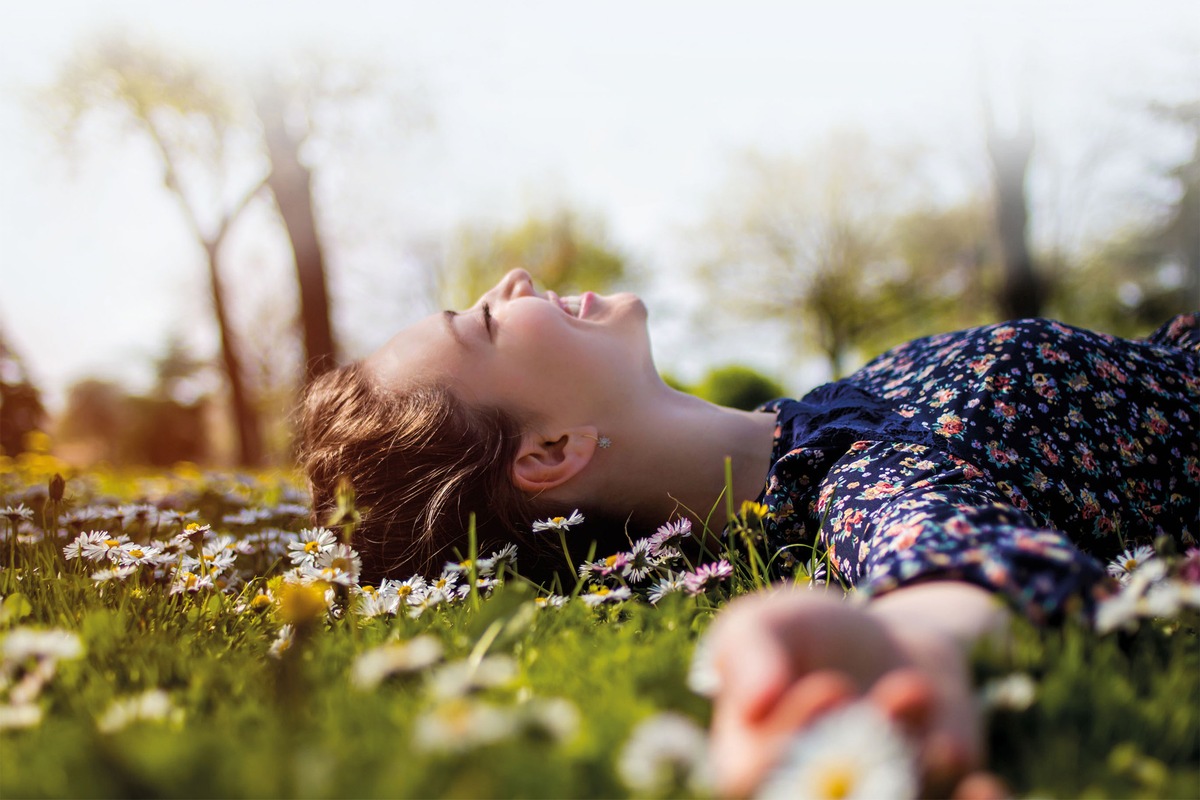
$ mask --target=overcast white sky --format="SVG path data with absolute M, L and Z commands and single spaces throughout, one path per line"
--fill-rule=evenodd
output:
M 980 69 L 1000 101 L 1011 100 L 1022 75 L 1031 75 L 1044 159 L 1058 161 L 1057 181 L 1081 168 L 1079 155 L 1103 128 L 1120 147 L 1131 139 L 1127 121 L 1145 98 L 1198 96 L 1200 17 L 1194 0 L 1055 2 L 649 2 L 230 2 L 3 2 L 0 50 L 0 326 L 56 403 L 68 382 L 88 374 L 111 376 L 145 387 L 149 362 L 171 330 L 183 333 L 201 350 L 215 348 L 199 253 L 160 185 L 153 160 L 135 143 L 103 138 L 75 163 L 54 147 L 28 98 L 82 41 L 115 28 L 226 69 L 271 62 L 303 48 L 376 61 L 429 110 L 432 125 L 397 139 L 393 151 L 364 163 L 348 159 L 324 189 L 323 210 L 349 247 L 333 252 L 339 323 L 355 356 L 422 311 L 405 303 L 405 250 L 443 241 L 456 224 L 514 218 L 561 201 L 605 218 L 615 241 L 647 269 L 659 366 L 688 375 L 709 361 L 738 357 L 781 371 L 785 362 L 692 340 L 685 332 L 687 306 L 673 293 L 688 242 L 733 155 L 748 149 L 799 153 L 838 127 L 857 126 L 884 142 L 921 141 L 969 164 L 978 154 Z M 287 308 L 259 314 L 270 285 L 286 280 L 286 257 L 279 237 L 238 241 L 228 277 L 246 287 L 240 312 L 255 324 L 281 324 Z M 1153 190 L 1145 171 L 1180 157 L 1167 138 L 1110 165 L 1109 208 Z M 1070 195 L 1070 186 L 1044 187 L 1045 194 Z M 784 376 L 793 389 L 803 389 L 806 377 Z

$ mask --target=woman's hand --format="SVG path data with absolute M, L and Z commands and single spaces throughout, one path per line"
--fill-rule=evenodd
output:
M 945 795 L 961 778 L 982 766 L 983 748 L 979 714 L 972 696 L 964 643 L 995 626 L 998 612 L 985 591 L 965 584 L 931 583 L 895 591 L 869 607 L 852 605 L 839 598 L 805 590 L 781 590 L 748 597 L 731 604 L 714 625 L 709 643 L 719 684 L 714 704 L 711 753 L 720 793 L 737 797 L 749 795 L 779 760 L 782 750 L 800 730 L 828 711 L 862 697 L 875 704 L 907 731 L 918 748 L 921 773 L 927 792 Z M 961 786 L 976 796 L 987 796 L 997 785 L 977 775 Z

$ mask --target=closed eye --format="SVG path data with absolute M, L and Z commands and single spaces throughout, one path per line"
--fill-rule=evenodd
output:
M 492 325 L 493 319 L 489 303 L 485 302 L 482 305 L 483 324 L 487 333 L 489 340 L 493 338 L 493 330 Z

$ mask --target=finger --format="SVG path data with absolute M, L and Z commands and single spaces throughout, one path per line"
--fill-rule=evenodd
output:
M 719 683 L 718 704 L 734 709 L 749 723 L 756 722 L 766 715 L 794 678 L 790 654 L 773 633 L 763 626 L 727 626 L 714 632 L 714 663 Z
M 958 783 L 951 797 L 955 800 L 1004 800 L 1012 796 L 1006 784 L 997 776 L 990 772 L 980 771 L 968 775 Z
M 777 705 L 763 721 L 763 727 L 768 730 L 789 735 L 810 724 L 822 715 L 853 700 L 857 689 L 854 682 L 842 672 L 833 670 L 821 670 L 805 676 L 794 683 L 784 694 Z
M 924 734 L 932 724 L 936 713 L 937 694 L 928 677 L 914 669 L 899 669 L 884 675 L 870 690 L 869 699 L 882 711 L 897 723 L 908 735 L 918 738 Z
M 853 700 L 855 696 L 855 684 L 843 673 L 827 670 L 805 676 L 793 684 L 758 722 L 752 723 L 741 717 L 714 717 L 712 747 L 718 790 L 724 796 L 741 797 L 749 795 L 777 763 L 784 750 L 799 730 L 811 724 L 822 715 Z

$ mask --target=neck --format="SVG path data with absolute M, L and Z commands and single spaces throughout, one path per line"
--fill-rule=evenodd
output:
M 725 460 L 731 461 L 733 506 L 736 510 L 744 500 L 755 500 L 761 492 L 769 466 L 775 426 L 775 414 L 748 412 L 718 406 L 663 386 L 647 409 L 643 404 L 634 419 L 622 420 L 610 431 L 602 431 L 613 440 L 613 447 L 599 458 L 594 497 L 605 498 L 605 511 L 621 518 L 632 511 L 636 520 L 643 525 L 661 525 L 674 515 L 689 515 L 697 532 L 707 520 L 711 531 L 718 531 L 725 526 Z

